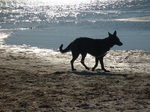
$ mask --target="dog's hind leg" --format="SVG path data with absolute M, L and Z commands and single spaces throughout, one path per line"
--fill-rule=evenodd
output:
M 74 65 L 74 61 L 78 58 L 79 54 L 80 53 L 74 52 L 72 52 L 72 56 L 71 65 L 72 71 L 73 71 L 77 70 L 75 69 L 73 63 Z
M 98 58 L 95 57 L 95 64 L 93 68 L 92 69 L 93 72 L 95 69 L 98 65 Z
M 83 53 L 81 54 L 82 56 L 81 62 L 84 67 L 88 70 L 89 70 L 89 67 L 86 66 L 84 62 L 85 56 L 86 58 L 87 53 Z
M 109 72 L 109 71 L 105 69 L 103 61 L 103 57 L 101 57 L 99 58 L 102 70 L 106 71 L 104 72 Z

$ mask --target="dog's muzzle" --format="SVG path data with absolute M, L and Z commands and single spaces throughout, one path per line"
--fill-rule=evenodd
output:
M 124 44 L 120 42 L 118 45 L 121 46 Z

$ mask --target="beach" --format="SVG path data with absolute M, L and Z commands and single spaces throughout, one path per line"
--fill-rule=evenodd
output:
M 0 112 L 150 112 L 150 37 L 150 7 L 149 0 L 71 0 L 50 0 L 52 1 L 44 0 L 1 0 L 0 3 Z M 72 56 L 70 52 L 63 54 L 59 52 L 58 48 L 62 43 L 66 47 L 75 39 L 79 37 L 87 37 L 95 39 L 102 39 L 106 38 L 115 31 L 117 31 L 117 36 L 123 44 L 123 46 L 115 46 L 108 52 L 104 58 L 104 67 L 111 72 L 103 72 L 99 64 L 95 71 L 89 70 L 85 70 L 81 63 L 81 56 L 75 61 L 74 65 L 77 70 L 72 72 L 70 62 Z M 95 58 L 88 54 L 85 59 L 85 64 L 91 69 L 95 63 Z
M 70 69 L 70 59 L 68 59 L 68 55 L 71 59 L 71 54 L 65 54 L 63 55 L 58 52 L 52 53 L 51 54 L 51 50 L 47 51 L 47 50 L 35 48 L 29 49 L 26 47 L 20 46 L 19 51 L 16 47 L 5 45 L 1 45 L 0 50 L 0 111 L 3 112 L 111 112 L 142 112 L 140 111 L 149 112 L 150 110 L 150 77 L 149 73 L 139 73 L 133 70 L 135 69 L 129 70 L 124 66 L 125 70 L 114 67 L 111 72 L 106 73 L 100 70 L 99 69 L 93 72 L 91 71 L 87 71 L 83 68 L 81 66 L 79 61 L 76 62 L 76 68 L 79 70 L 72 72 Z M 110 54 L 114 54 L 114 52 L 123 52 L 121 51 L 110 51 Z M 106 65 L 109 70 L 109 66 L 111 65 Z M 88 59 L 91 57 L 87 57 Z

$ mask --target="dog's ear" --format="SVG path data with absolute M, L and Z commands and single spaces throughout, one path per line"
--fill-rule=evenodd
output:
M 109 31 L 108 34 L 110 38 L 112 35 Z
M 115 30 L 113 34 L 115 37 L 117 34 L 117 32 Z

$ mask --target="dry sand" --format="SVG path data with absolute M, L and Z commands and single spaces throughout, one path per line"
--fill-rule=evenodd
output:
M 84 69 L 80 69 L 76 72 L 72 72 L 67 68 L 71 66 L 69 63 L 65 65 L 59 62 L 51 63 L 51 60 L 47 58 L 41 57 L 36 53 L 31 52 L 17 51 L 6 46 L 1 46 L 0 49 L 0 112 L 150 112 L 150 75 L 141 73 L 132 73 L 124 72 L 117 73 L 115 72 L 105 73 L 99 70 L 94 72 L 90 71 L 84 71 Z

